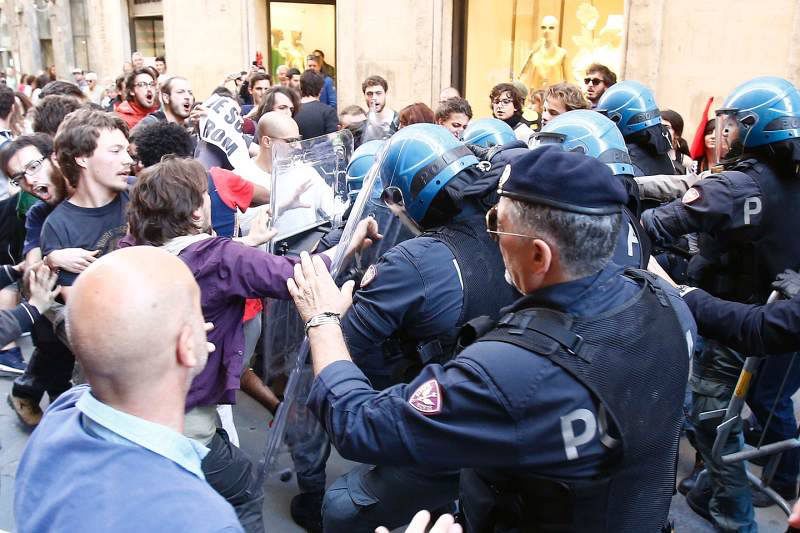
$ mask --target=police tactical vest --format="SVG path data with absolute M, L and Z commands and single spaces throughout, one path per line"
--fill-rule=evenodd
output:
M 793 178 L 781 178 L 767 165 L 755 159 L 742 161 L 734 170 L 721 172 L 735 181 L 737 187 L 753 187 L 753 198 L 745 201 L 746 205 L 734 206 L 735 212 L 730 214 L 734 227 L 713 234 L 701 233 L 698 238 L 699 254 L 690 262 L 689 275 L 700 287 L 721 298 L 750 303 L 765 303 L 771 291 L 770 285 L 779 273 L 788 268 L 797 269 L 800 265 L 800 240 L 795 236 L 800 223 L 800 180 Z
M 413 377 L 423 365 L 431 363 L 443 363 L 451 359 L 459 330 L 468 320 L 485 315 L 497 317 L 500 309 L 512 303 L 519 295 L 504 279 L 505 267 L 497 243 L 493 242 L 485 228 L 484 214 L 478 214 L 468 217 L 464 217 L 445 226 L 424 233 L 420 236 L 431 237 L 447 245 L 455 259 L 463 289 L 463 300 L 461 312 L 458 320 L 449 331 L 444 331 L 432 339 L 415 339 L 406 334 L 397 335 L 396 339 L 408 360 L 414 364 L 403 366 L 397 373 L 407 379 Z
M 598 477 L 579 481 L 536 476 L 519 470 L 471 469 L 461 471 L 461 497 L 468 531 L 561 532 L 659 532 L 666 523 L 675 481 L 675 463 L 683 414 L 682 407 L 688 372 L 688 359 L 686 339 L 666 294 L 643 271 L 629 270 L 625 273 L 643 286 L 635 297 L 616 309 L 600 316 L 576 318 L 550 309 L 528 308 L 504 316 L 492 331 L 480 338 L 478 342 L 495 341 L 506 342 L 529 350 L 532 357 L 546 357 L 587 388 L 600 402 L 608 416 L 607 431 L 602 441 L 611 451 Z

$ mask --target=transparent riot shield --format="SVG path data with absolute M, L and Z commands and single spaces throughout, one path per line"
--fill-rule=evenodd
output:
M 307 340 L 304 336 L 295 353 L 288 356 L 291 366 L 283 401 L 280 406 L 267 437 L 264 454 L 259 465 L 260 482 L 264 482 L 267 477 L 278 471 L 284 472 L 296 469 L 292 460 L 310 463 L 319 462 L 318 457 L 327 453 L 327 436 L 319 423 L 305 406 L 313 379 Z M 333 261 L 331 272 L 338 286 L 351 279 L 356 281 L 356 288 L 366 271 L 389 249 L 414 235 L 389 209 L 380 198 L 383 187 L 376 165 L 372 166 L 354 203 Z M 368 248 L 352 256 L 346 256 L 345 252 L 351 241 L 358 223 L 369 216 L 375 218 L 383 238 Z M 289 442 L 292 459 L 285 453 L 284 442 Z M 302 333 L 302 323 L 294 310 L 297 325 Z M 268 313 L 267 322 L 272 318 Z
M 290 143 L 274 141 L 272 153 L 271 200 L 272 226 L 279 231 L 269 244 L 269 251 L 274 254 L 298 257 L 301 251 L 311 251 L 319 241 L 339 221 L 347 205 L 346 170 L 353 148 L 352 133 L 346 130 L 319 137 Z M 303 325 L 291 301 L 268 299 L 265 303 L 266 318 L 262 342 L 264 357 L 264 380 L 269 382 L 279 375 L 287 373 L 295 365 L 293 360 L 304 337 Z
M 343 130 L 323 136 L 289 143 L 277 140 L 273 143 L 272 160 L 273 165 L 271 194 L 272 226 L 279 231 L 273 241 L 271 252 L 286 255 L 294 255 L 314 244 L 314 228 L 329 227 L 344 211 L 347 205 L 346 169 L 353 150 L 353 139 L 350 130 Z

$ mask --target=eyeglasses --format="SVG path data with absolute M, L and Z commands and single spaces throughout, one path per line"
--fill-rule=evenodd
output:
M 42 158 L 31 161 L 24 166 L 22 171 L 16 174 L 9 177 L 9 182 L 16 186 L 17 186 L 21 180 L 27 177 L 33 177 L 39 170 L 42 166 L 44 161 L 47 158 L 43 157 Z
M 555 30 L 555 26 L 549 26 L 543 25 L 539 27 L 541 28 L 539 29 L 544 30 Z
M 603 80 L 599 78 L 590 78 L 588 77 L 583 80 L 585 85 L 589 85 L 590 84 L 594 86 L 596 86 L 604 82 L 603 81 Z
M 491 235 L 491 239 L 495 242 L 499 242 L 499 236 L 502 235 L 516 236 L 531 239 L 536 239 L 540 237 L 508 232 L 500 231 L 497 229 L 498 225 L 497 206 L 493 206 L 486 214 L 486 222 L 487 232 Z
M 493 105 L 498 106 L 498 105 L 507 106 L 512 104 L 513 100 L 509 99 L 505 98 L 507 99 L 496 99 L 492 101 Z
M 136 82 L 138 83 L 134 83 L 134 87 L 141 88 L 152 88 L 156 87 L 156 83 L 154 82 Z

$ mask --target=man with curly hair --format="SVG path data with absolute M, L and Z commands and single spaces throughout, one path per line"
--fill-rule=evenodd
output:
M 544 106 L 542 117 L 544 124 L 561 114 L 578 109 L 591 109 L 591 104 L 586 98 L 580 88 L 575 85 L 565 82 L 549 86 L 545 91 Z

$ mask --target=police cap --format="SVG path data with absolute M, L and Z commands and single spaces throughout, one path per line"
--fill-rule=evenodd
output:
M 524 202 L 541 204 L 572 212 L 594 215 L 603 215 L 619 213 L 627 201 L 627 194 L 624 186 L 620 180 L 614 176 L 608 166 L 594 158 L 575 152 L 565 152 L 558 145 L 540 147 L 521 157 L 506 167 L 499 183 L 498 193 L 503 196 Z

